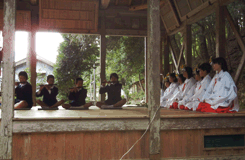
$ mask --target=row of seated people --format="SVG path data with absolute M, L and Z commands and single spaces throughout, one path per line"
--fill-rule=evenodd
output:
M 196 111 L 218 113 L 233 113 L 239 111 L 239 107 L 237 93 L 237 88 L 231 76 L 228 72 L 227 64 L 224 58 L 221 57 L 213 59 L 211 63 L 205 63 L 201 64 L 195 72 L 195 80 L 193 77 L 193 72 L 191 67 L 183 67 L 183 74 L 178 75 L 178 80 L 174 73 L 169 75 L 169 82 L 167 81 L 164 83 L 167 88 L 161 96 L 160 106 L 173 109 L 178 109 Z M 209 74 L 212 69 L 217 72 L 215 75 L 212 80 Z
M 71 107 L 79 107 L 88 108 L 94 104 L 92 102 L 86 103 L 87 91 L 83 86 L 83 78 L 77 78 L 75 84 L 76 85 L 74 88 L 70 88 L 68 98 L 72 102 L 68 104 L 64 104 L 65 100 L 57 101 L 57 97 L 59 90 L 54 84 L 55 79 L 53 75 L 47 75 L 47 85 L 42 85 L 39 90 L 36 94 L 36 97 L 43 97 L 43 100 L 37 100 L 37 102 L 41 107 L 46 108 L 56 108 L 61 105 L 63 108 L 67 109 Z M 118 80 L 118 76 L 115 72 L 110 75 L 110 82 L 103 81 L 99 92 L 101 94 L 108 93 L 108 99 L 104 102 L 96 102 L 96 106 L 103 109 L 107 108 L 122 107 L 126 103 L 126 99 L 121 99 L 121 94 L 122 84 L 120 84 Z M 15 91 L 16 96 L 14 108 L 16 109 L 25 108 L 32 108 L 33 104 L 32 93 L 32 88 L 31 84 L 27 82 L 28 76 L 25 71 L 21 71 L 18 76 L 20 82 L 15 83 L 16 86 Z

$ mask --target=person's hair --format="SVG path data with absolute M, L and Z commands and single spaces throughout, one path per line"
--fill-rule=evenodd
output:
M 196 69 L 195 72 L 196 75 L 200 75 L 199 72 L 200 74 L 200 70 Z
M 47 81 L 51 78 L 55 79 L 54 78 L 54 76 L 52 75 L 48 75 L 47 77 Z
M 211 67 L 210 63 L 204 63 L 202 64 L 201 64 L 198 68 L 204 71 L 207 71 L 207 73 L 210 73 L 212 69 L 212 65 Z
M 116 73 L 112 73 L 110 76 L 110 79 L 113 77 L 117 78 L 117 81 L 119 79 L 118 75 Z
M 192 77 L 193 77 L 193 71 L 191 67 L 186 67 L 184 68 L 188 75 L 188 79 Z
M 213 64 L 217 64 L 221 65 L 221 69 L 224 71 L 228 71 L 228 69 L 226 61 L 223 57 L 220 57 L 216 58 L 212 60 Z
M 83 81 L 83 79 L 81 78 L 76 78 L 76 83 L 77 85 L 78 81 Z
M 170 76 L 171 77 L 175 80 L 172 82 L 177 82 L 178 81 L 176 77 L 176 74 L 175 73 L 171 73 Z
M 24 76 L 28 81 L 28 76 L 26 72 L 24 71 L 20 71 L 22 72 L 19 72 L 18 76 L 21 77 L 19 76 Z
M 184 74 L 179 74 L 178 76 L 181 80 L 184 84 L 184 81 L 187 79 L 182 75 Z

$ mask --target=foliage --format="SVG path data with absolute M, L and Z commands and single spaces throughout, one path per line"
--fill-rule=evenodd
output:
M 125 93 L 129 99 L 129 90 L 134 82 L 139 81 L 139 79 L 143 79 L 144 77 L 144 63 L 145 65 L 144 58 L 144 38 L 140 37 L 122 37 L 110 36 L 112 37 L 107 37 L 107 55 L 106 59 L 107 65 L 106 67 L 107 79 L 109 79 L 109 75 L 114 72 L 118 74 L 119 76 L 120 82 L 123 84 Z
M 85 89 L 90 83 L 90 75 L 92 74 L 93 66 L 93 65 L 98 66 L 98 64 L 96 64 L 97 58 L 99 55 L 99 47 L 98 36 L 92 35 L 82 35 L 66 34 L 62 34 L 63 38 L 64 38 L 64 42 L 61 43 L 58 50 L 59 54 L 57 57 L 57 62 L 54 67 L 54 73 L 59 90 L 59 98 L 62 99 L 67 100 L 67 95 L 69 92 L 69 88 L 74 87 L 76 77 L 81 77 L 84 79 L 84 83 Z

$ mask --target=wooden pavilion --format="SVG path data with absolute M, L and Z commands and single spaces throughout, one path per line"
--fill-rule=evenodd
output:
M 216 13 L 216 56 L 225 56 L 225 19 L 226 17 L 234 32 L 243 54 L 242 58 L 235 76 L 235 82 L 239 80 L 245 59 L 245 47 L 239 32 L 237 31 L 232 18 L 226 6 L 235 0 L 121 0 L 0 0 L 0 7 L 0 27 L 3 31 L 3 79 L 2 90 L 3 100 L 1 112 L 0 147 L 0 159 L 11 159 L 15 160 L 32 159 L 71 159 L 76 160 L 119 159 L 144 132 L 151 121 L 152 123 L 149 130 L 139 143 L 123 158 L 128 159 L 148 159 L 152 160 L 167 159 L 213 159 L 218 158 L 231 159 L 244 159 L 245 153 L 245 112 L 240 112 L 233 114 L 217 114 L 159 109 L 160 95 L 158 91 L 160 87 L 160 69 L 164 68 L 164 76 L 169 70 L 169 54 L 172 55 L 176 71 L 183 60 L 187 66 L 192 66 L 191 32 L 191 25 L 212 13 Z M 55 111 L 39 111 L 35 108 L 27 111 L 14 111 L 14 81 L 15 31 L 27 31 L 29 35 L 29 64 L 31 72 L 31 81 L 34 94 L 36 86 L 36 61 L 35 42 L 36 32 L 47 31 L 65 33 L 99 34 L 101 38 L 101 44 L 100 65 L 101 69 L 100 78 L 105 80 L 106 35 L 115 36 L 138 36 L 145 37 L 145 48 L 146 84 L 148 108 L 126 108 L 122 110 L 100 110 L 74 111 L 61 110 Z M 173 53 L 168 37 L 178 32 L 183 32 L 184 40 L 180 53 Z M 161 65 L 159 56 L 164 58 L 164 66 Z M 164 53 L 160 48 L 164 46 Z M 160 45 L 163 41 L 165 46 Z M 184 53 L 186 58 L 182 59 Z M 106 97 L 102 96 L 101 101 Z

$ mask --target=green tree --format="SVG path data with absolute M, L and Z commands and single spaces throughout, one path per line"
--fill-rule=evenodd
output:
M 82 77 L 84 80 L 84 85 L 85 87 L 89 85 L 90 81 L 90 74 L 92 74 L 92 70 L 93 66 L 96 62 L 99 55 L 99 41 L 98 36 L 94 35 L 82 35 L 66 34 L 62 34 L 63 38 L 64 38 L 64 42 L 61 43 L 58 50 L 59 53 L 57 57 L 57 61 L 54 67 L 54 75 L 56 79 L 59 89 L 59 98 L 62 99 L 67 100 L 67 96 L 70 87 L 74 87 L 75 79 L 78 77 Z M 98 66 L 98 64 L 95 65 Z

